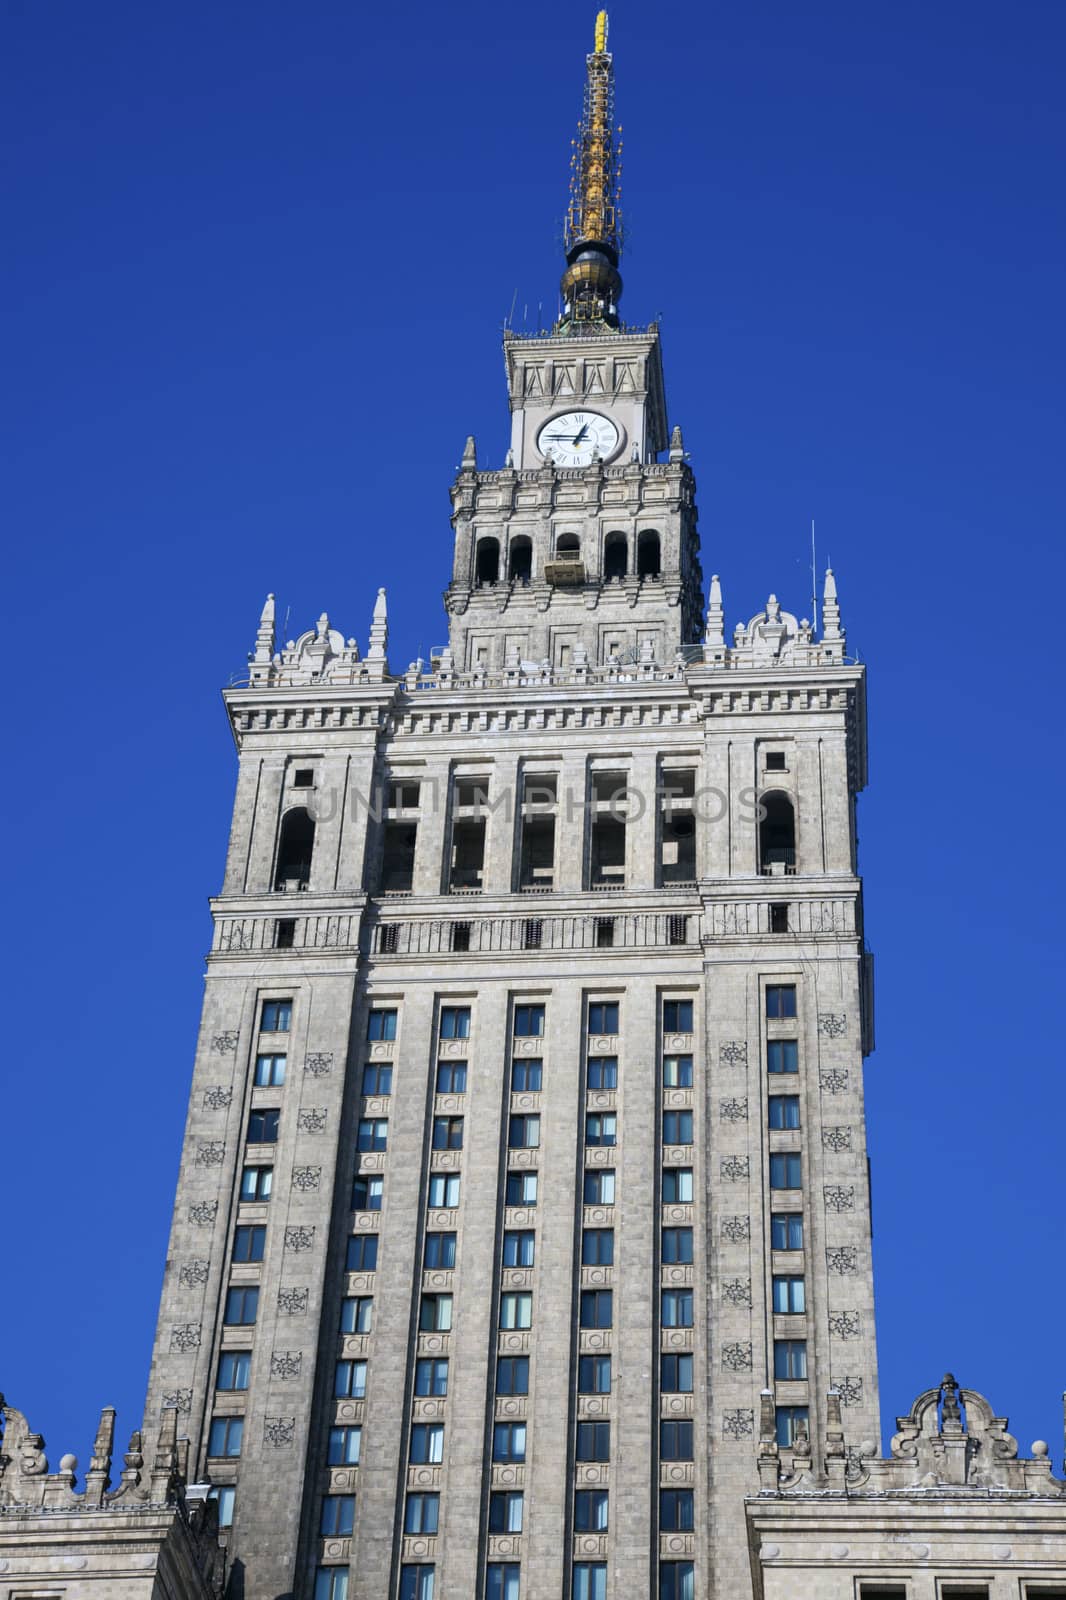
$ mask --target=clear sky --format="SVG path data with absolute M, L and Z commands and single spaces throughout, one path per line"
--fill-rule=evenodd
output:
M 209 932 L 206 897 L 219 886 L 236 763 L 218 689 L 243 666 L 268 589 L 294 636 L 324 610 L 365 648 L 375 588 L 389 586 L 394 668 L 442 641 L 450 551 L 447 490 L 469 431 L 487 465 L 502 464 L 508 422 L 499 335 L 512 302 L 518 328 L 554 314 L 569 153 L 595 8 L 222 0 L 5 0 L 5 420 L 8 1036 L 2 1164 L 5 1229 L 0 1384 L 60 1453 L 88 1456 L 98 1407 L 116 1403 L 124 1430 L 139 1420 L 177 1167 Z M 625 147 L 625 315 L 663 320 L 670 421 L 682 423 L 699 484 L 704 571 L 721 573 L 730 628 L 776 592 L 788 610 L 808 611 L 808 520 L 836 569 L 849 643 L 870 666 L 871 783 L 859 806 L 869 942 L 877 954 L 878 1045 L 867 1072 L 883 1410 L 887 1423 L 949 1367 L 1009 1415 L 1023 1447 L 1044 1436 L 1060 1460 L 1063 1386 L 1063 538 L 1063 60 L 1066 8 L 1059 0 L 806 0 L 683 0 L 667 8 L 621 0 L 610 16 Z

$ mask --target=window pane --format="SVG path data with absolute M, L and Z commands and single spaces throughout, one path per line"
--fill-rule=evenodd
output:
M 580 1294 L 579 1316 L 581 1328 L 608 1328 L 612 1326 L 613 1308 L 613 1292 L 609 1290 L 582 1290 Z
M 803 1222 L 802 1213 L 773 1213 L 772 1218 L 772 1248 L 779 1250 L 797 1250 L 803 1248 Z
M 532 1230 L 504 1232 L 503 1265 L 509 1267 L 530 1267 L 534 1265 L 535 1245 L 535 1234 Z
M 235 1391 L 242 1391 L 248 1388 L 250 1377 L 251 1350 L 247 1351 L 225 1351 L 220 1355 L 217 1386 L 220 1390 Z
M 512 1065 L 512 1076 L 511 1087 L 514 1092 L 540 1092 L 542 1085 L 542 1060 L 534 1058 L 515 1060 Z
M 496 1391 L 498 1395 L 524 1395 L 528 1393 L 529 1357 L 520 1357 L 500 1357 L 497 1363 Z
M 421 1565 L 404 1565 L 401 1570 L 400 1600 L 434 1600 L 435 1574 L 435 1567 L 426 1563 Z
M 660 1567 L 660 1583 L 659 1592 L 660 1600 L 694 1600 L 695 1595 L 694 1582 L 694 1567 L 692 1562 L 661 1562 Z
M 662 1261 L 666 1264 L 690 1264 L 693 1260 L 693 1231 L 690 1227 L 663 1228 L 662 1235 Z
M 660 1491 L 660 1528 L 664 1531 L 691 1531 L 694 1527 L 694 1495 L 691 1489 L 676 1490 L 670 1489 Z
M 520 1567 L 518 1563 L 502 1563 L 490 1562 L 487 1567 L 486 1600 L 519 1600 L 519 1583 Z
M 771 1095 L 768 1102 L 768 1125 L 770 1129 L 798 1129 L 800 1125 L 800 1114 L 799 1097 L 792 1095 Z
M 371 1010 L 368 1016 L 367 1035 L 367 1040 L 395 1040 L 397 1012 L 393 1009 Z
M 439 1512 L 439 1495 L 435 1493 L 412 1493 L 407 1496 L 405 1510 L 404 1531 L 408 1534 L 419 1534 L 434 1535 L 438 1532 Z
M 584 1175 L 584 1204 L 613 1204 L 615 1199 L 615 1173 L 613 1169 L 589 1169 Z
M 768 1018 L 792 1018 L 796 1016 L 796 989 L 794 985 L 771 985 L 766 988 L 766 1014 Z
M 431 1174 L 429 1182 L 429 1206 L 436 1209 L 451 1209 L 459 1206 L 460 1180 L 459 1175 Z
M 235 1489 L 232 1485 L 212 1488 L 208 1494 L 208 1499 L 213 1501 L 217 1504 L 219 1528 L 228 1528 L 232 1526 L 235 1502 Z
M 356 1234 L 350 1236 L 348 1240 L 346 1263 L 346 1271 L 375 1271 L 377 1264 L 378 1238 L 377 1234 Z
M 365 1333 L 370 1331 L 372 1323 L 373 1299 L 369 1296 L 346 1297 L 342 1302 L 340 1325 L 341 1333 Z
M 440 1062 L 437 1068 L 436 1089 L 437 1093 L 465 1093 L 467 1086 L 467 1064 L 464 1060 L 460 1062 Z
M 261 1030 L 265 1032 L 289 1032 L 291 1023 L 291 999 L 272 1001 L 265 1001 L 262 1006 L 261 1023 Z
M 573 1573 L 573 1600 L 606 1600 L 607 1563 L 591 1563 L 579 1562 L 574 1564 Z
M 257 1087 L 282 1086 L 285 1082 L 287 1059 L 286 1055 L 259 1054 L 256 1059 L 254 1082 Z
M 361 1451 L 361 1427 L 331 1427 L 328 1440 L 327 1461 L 329 1465 L 358 1465 Z
M 265 1249 L 266 1229 L 264 1225 L 243 1225 L 237 1227 L 234 1232 L 233 1261 L 243 1263 L 259 1262 L 263 1260 Z M 254 1170 L 272 1170 L 270 1169 L 250 1169 Z
M 778 1406 L 776 1412 L 776 1439 L 779 1446 L 789 1447 L 794 1443 L 798 1433 L 806 1434 L 808 1430 L 808 1408 L 804 1406 Z
M 440 1037 L 444 1039 L 467 1039 L 470 1035 L 470 1008 L 443 1007 L 440 1016 Z
M 354 1179 L 353 1188 L 352 1209 L 358 1211 L 378 1211 L 382 1210 L 383 1190 L 383 1178 L 379 1175 L 359 1175 Z
M 611 1392 L 611 1357 L 607 1355 L 580 1355 L 579 1360 L 578 1392 L 588 1394 L 607 1394 Z
M 691 1000 L 666 1000 L 663 1004 L 663 1027 L 665 1032 L 675 1032 L 684 1033 L 691 1032 L 693 1027 L 693 1004 Z
M 537 1201 L 537 1174 L 508 1171 L 506 1179 L 506 1202 L 507 1206 L 535 1205 Z
M 543 1035 L 545 1009 L 543 1005 L 528 1005 L 515 1007 L 514 1033 L 516 1037 L 539 1037 Z
M 693 1196 L 693 1172 L 691 1168 L 678 1168 L 668 1167 L 663 1170 L 663 1203 L 691 1203 Z
M 693 1327 L 693 1291 L 689 1288 L 682 1289 L 662 1289 L 661 1294 L 662 1322 L 663 1327 Z
M 693 1114 L 691 1110 L 681 1110 L 679 1111 L 666 1111 L 663 1115 L 663 1143 L 672 1145 L 693 1143 Z
M 426 1235 L 425 1245 L 424 1268 L 428 1270 L 449 1270 L 455 1267 L 456 1251 L 456 1234 L 452 1232 L 431 1232 Z
M 663 1063 L 663 1087 L 687 1088 L 693 1085 L 693 1057 L 687 1056 L 665 1056 Z
M 661 1355 L 661 1387 L 664 1392 L 693 1393 L 693 1356 L 689 1353 L 671 1354 Z
M 489 1519 L 489 1533 L 521 1533 L 523 1524 L 524 1498 L 522 1491 L 494 1491 L 490 1496 Z
M 602 1090 L 613 1090 L 617 1088 L 618 1076 L 617 1057 L 601 1057 L 591 1059 L 588 1064 L 588 1089 L 597 1091 Z
M 349 1572 L 347 1568 L 337 1567 L 320 1567 L 316 1569 L 313 1600 L 348 1600 L 348 1584 Z
M 320 1522 L 320 1535 L 324 1537 L 343 1537 L 352 1535 L 354 1521 L 355 1497 L 351 1495 L 328 1495 L 323 1498 Z
M 662 1460 L 693 1460 L 693 1424 L 691 1420 L 676 1421 L 663 1419 L 660 1423 L 660 1456 Z
M 500 1326 L 505 1329 L 527 1329 L 531 1327 L 532 1319 L 532 1294 L 523 1292 L 501 1294 L 500 1307 Z
M 582 1421 L 577 1424 L 576 1457 L 578 1461 L 598 1462 L 610 1460 L 610 1424 L 606 1422 L 594 1422 Z
M 614 1255 L 614 1229 L 586 1229 L 582 1236 L 582 1249 L 581 1260 L 583 1265 L 609 1265 L 613 1263 Z
M 608 1491 L 600 1489 L 590 1490 L 578 1490 L 575 1494 L 575 1511 L 574 1522 L 575 1530 L 579 1532 L 597 1532 L 608 1531 L 609 1500 Z
M 609 1003 L 590 1003 L 588 1014 L 588 1033 L 596 1035 L 618 1034 L 619 1008 L 617 1001 Z

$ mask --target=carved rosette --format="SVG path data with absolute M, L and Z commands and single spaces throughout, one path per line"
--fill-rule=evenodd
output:
M 293 1168 L 291 1180 L 291 1185 L 294 1190 L 301 1192 L 315 1191 L 319 1189 L 321 1178 L 321 1166 L 301 1166 Z
M 281 1314 L 293 1316 L 306 1314 L 308 1307 L 309 1292 L 308 1288 L 279 1288 L 277 1299 L 278 1309 Z
M 751 1307 L 752 1303 L 752 1290 L 751 1279 L 743 1279 L 738 1278 L 724 1281 L 722 1285 L 722 1299 L 731 1305 Z
M 195 1154 L 195 1164 L 199 1167 L 209 1168 L 221 1165 L 225 1156 L 225 1145 L 223 1141 L 217 1140 L 199 1140 Z
M 209 1276 L 209 1260 L 198 1257 L 187 1262 L 179 1269 L 179 1283 L 184 1287 L 194 1287 L 206 1283 Z
M 264 1419 L 264 1428 L 263 1433 L 264 1443 L 276 1448 L 288 1448 L 293 1444 L 295 1433 L 295 1417 L 267 1416 Z
M 722 1349 L 722 1365 L 724 1370 L 736 1372 L 751 1370 L 753 1365 L 753 1347 L 751 1342 L 745 1343 L 732 1343 L 724 1345 Z
M 827 1271 L 840 1275 L 848 1275 L 855 1274 L 858 1269 L 858 1251 L 856 1246 L 840 1246 L 826 1248 Z
M 823 1093 L 834 1094 L 841 1093 L 847 1090 L 849 1085 L 849 1072 L 847 1068 L 832 1068 L 822 1070 L 820 1074 L 820 1085 Z
M 830 1313 L 828 1320 L 829 1331 L 831 1336 L 840 1339 L 858 1338 L 861 1334 L 861 1319 L 858 1311 L 848 1310 L 843 1310 Z
M 822 1036 L 834 1039 L 844 1037 L 847 1031 L 847 1016 L 843 1013 L 838 1014 L 826 1012 L 818 1014 L 818 1031 Z
M 748 1049 L 746 1041 L 731 1040 L 720 1043 L 719 1050 L 719 1060 L 722 1065 L 747 1068 L 748 1060 Z
M 721 1219 L 720 1228 L 720 1236 L 732 1243 L 739 1243 L 749 1240 L 751 1235 L 750 1216 L 725 1216 Z
M 192 1388 L 180 1388 L 168 1391 L 164 1391 L 161 1397 L 161 1410 L 174 1409 L 181 1413 L 187 1413 L 191 1412 L 192 1396 Z
M 853 1211 L 855 1207 L 855 1193 L 854 1186 L 832 1185 L 826 1185 L 823 1189 L 824 1202 L 827 1210 L 836 1213 L 841 1213 Z
M 293 1252 L 303 1252 L 313 1249 L 316 1230 L 314 1226 L 286 1226 L 284 1234 L 284 1249 Z
M 198 1202 L 190 1206 L 188 1214 L 191 1223 L 198 1226 L 205 1226 L 212 1225 L 216 1219 L 218 1208 L 217 1200 Z
M 723 1412 L 722 1419 L 722 1438 L 737 1440 L 754 1437 L 754 1413 L 752 1409 L 739 1408 Z
M 720 1173 L 723 1178 L 732 1181 L 739 1181 L 750 1177 L 750 1158 L 746 1156 L 733 1155 L 721 1158 Z
M 724 1098 L 719 1101 L 719 1112 L 721 1120 L 731 1122 L 748 1121 L 748 1102 L 747 1098 L 740 1099 L 736 1098 Z
M 316 1077 L 320 1077 L 331 1073 L 333 1066 L 333 1052 L 313 1052 L 306 1055 L 304 1061 L 304 1072 Z
M 212 1053 L 222 1055 L 235 1053 L 239 1037 L 239 1030 L 222 1031 L 212 1037 L 211 1044 Z
M 204 1110 L 213 1111 L 224 1110 L 230 1106 L 233 1096 L 233 1091 L 231 1087 L 220 1085 L 213 1085 L 203 1092 L 202 1103 Z
M 306 1107 L 299 1110 L 297 1116 L 297 1126 L 303 1131 L 311 1133 L 320 1133 L 326 1129 L 328 1118 L 327 1108 L 313 1107 Z
M 840 1396 L 841 1404 L 845 1406 L 851 1406 L 861 1404 L 863 1399 L 863 1379 L 858 1376 L 844 1376 L 832 1379 L 832 1387 L 836 1389 Z
M 201 1343 L 201 1324 L 186 1323 L 172 1326 L 170 1341 L 170 1351 L 178 1353 L 188 1353 L 199 1348 Z
M 297 1378 L 301 1375 L 302 1361 L 302 1351 L 272 1351 L 270 1365 L 270 1376 L 284 1381 Z
M 850 1126 L 830 1126 L 822 1129 L 822 1144 L 824 1149 L 830 1152 L 841 1153 L 852 1151 L 852 1130 Z

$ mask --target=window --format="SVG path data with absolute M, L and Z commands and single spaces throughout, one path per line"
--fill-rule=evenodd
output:
M 439 1521 L 439 1493 L 409 1493 L 406 1500 L 404 1522 L 404 1533 L 409 1534 L 435 1535 L 438 1531 Z
M 663 1353 L 661 1357 L 660 1365 L 661 1371 L 660 1385 L 663 1392 L 676 1393 L 693 1393 L 693 1357 L 691 1353 Z
M 496 1394 L 503 1396 L 528 1395 L 529 1359 L 525 1355 L 514 1357 L 500 1357 L 497 1362 L 496 1381 Z
M 773 1213 L 771 1219 L 771 1238 L 772 1248 L 776 1250 L 798 1250 L 803 1248 L 803 1220 L 802 1213 Z
M 489 1532 L 494 1534 L 503 1533 L 521 1533 L 523 1524 L 524 1496 L 521 1491 L 495 1491 L 490 1494 L 489 1515 Z
M 290 1032 L 292 999 L 279 1000 L 264 1001 L 262 1006 L 260 1028 L 261 1032 Z
M 785 751 L 767 751 L 765 755 L 765 769 L 769 771 L 782 771 L 786 770 Z
M 774 1377 L 779 1380 L 805 1380 L 807 1376 L 807 1346 L 805 1340 L 774 1340 Z
M 429 1180 L 429 1206 L 438 1209 L 452 1209 L 458 1206 L 460 1194 L 460 1176 L 455 1175 L 432 1173 Z
M 768 985 L 766 989 L 766 1016 L 771 1019 L 788 1018 L 796 1018 L 796 985 Z
M 597 948 L 612 948 L 614 944 L 615 921 L 614 917 L 597 917 L 595 921 L 595 944 Z
M 508 1267 L 530 1267 L 534 1266 L 535 1244 L 535 1233 L 531 1230 L 505 1232 L 503 1244 L 503 1266 Z
M 576 1460 L 586 1462 L 607 1462 L 610 1458 L 610 1423 L 605 1421 L 581 1421 L 577 1423 L 576 1450 Z
M 800 1152 L 777 1152 L 770 1155 L 770 1187 L 774 1190 L 786 1189 L 790 1190 L 799 1189 L 802 1184 L 802 1160 Z
M 606 1600 L 607 1586 L 607 1563 L 576 1562 L 573 1568 L 573 1577 L 572 1600 Z
M 373 1310 L 373 1296 L 354 1296 L 347 1297 L 342 1301 L 340 1322 L 340 1332 L 346 1334 L 363 1334 L 371 1331 Z
M 416 1362 L 415 1377 L 415 1394 L 420 1397 L 443 1397 L 447 1395 L 448 1385 L 449 1362 L 447 1358 L 421 1358 Z
M 313 769 L 301 768 L 303 769 L 295 769 L 293 776 L 293 786 L 299 788 L 306 788 L 314 786 L 314 773 Z
M 526 1292 L 504 1292 L 500 1298 L 500 1326 L 504 1329 L 527 1329 L 531 1327 L 533 1294 Z
M 776 1440 L 779 1446 L 788 1447 L 794 1444 L 799 1433 L 806 1435 L 808 1431 L 808 1408 L 804 1406 L 780 1406 L 776 1407 Z
M 362 1095 L 391 1095 L 393 1069 L 390 1063 L 369 1063 L 363 1067 L 362 1084 Z
M 460 953 L 469 952 L 470 946 L 472 926 L 469 921 L 453 921 L 451 925 L 451 948 L 453 952 Z
M 608 1289 L 582 1290 L 580 1294 L 579 1326 L 583 1328 L 610 1328 L 613 1323 L 613 1292 Z
M 540 1114 L 513 1114 L 509 1120 L 508 1146 L 513 1149 L 538 1147 L 540 1142 Z
M 535 918 L 526 918 L 523 923 L 523 949 L 537 949 L 541 948 L 543 936 L 543 919 Z M 526 879 L 523 875 L 523 887 L 527 886 Z
M 348 1585 L 349 1569 L 340 1567 L 320 1567 L 316 1569 L 313 1600 L 348 1600 Z
M 435 1566 L 428 1564 L 406 1565 L 401 1567 L 400 1600 L 434 1600 L 435 1576 Z
M 448 1294 L 424 1294 L 421 1301 L 419 1326 L 422 1331 L 448 1331 L 452 1325 L 452 1296 Z
M 266 1225 L 240 1225 L 235 1229 L 232 1258 L 235 1263 L 248 1263 L 261 1262 L 264 1258 L 266 1235 Z M 268 1171 L 272 1169 L 260 1169 Z
M 433 1119 L 432 1146 L 435 1150 L 461 1149 L 463 1144 L 463 1136 L 464 1120 L 462 1116 L 441 1116 Z
M 687 1288 L 666 1288 L 661 1291 L 661 1319 L 663 1328 L 687 1328 L 693 1326 L 694 1308 L 693 1289 Z
M 245 1166 L 242 1171 L 240 1186 L 240 1201 L 245 1202 L 263 1202 L 269 1200 L 272 1190 L 273 1167 L 268 1166 Z
M 280 1111 L 276 1109 L 252 1110 L 249 1115 L 247 1134 L 247 1142 L 262 1144 L 277 1142 L 280 1117 Z
M 908 1592 L 906 1586 L 902 1585 L 861 1584 L 859 1591 L 860 1600 L 908 1600 Z
M 772 1130 L 793 1130 L 800 1128 L 800 1104 L 798 1095 L 775 1095 L 769 1096 L 768 1107 L 768 1127 Z
M 232 1287 L 227 1290 L 224 1315 L 224 1323 L 228 1326 L 249 1326 L 255 1323 L 258 1309 L 259 1291 L 258 1287 Z
M 338 1398 L 364 1398 L 366 1393 L 367 1362 L 363 1360 L 343 1360 L 336 1361 L 335 1371 L 334 1396 Z
M 353 1182 L 352 1209 L 356 1211 L 378 1211 L 382 1210 L 384 1181 L 381 1175 L 357 1175 Z
M 513 1092 L 540 1092 L 542 1085 L 542 1062 L 540 1058 L 516 1059 L 512 1064 L 511 1087 Z
M 255 1087 L 276 1087 L 284 1085 L 285 1081 L 287 1059 L 286 1055 L 260 1054 L 256 1057 L 254 1080 Z
M 235 1488 L 231 1486 L 221 1486 L 210 1489 L 208 1493 L 208 1501 L 214 1501 L 217 1507 L 218 1521 L 220 1529 L 232 1527 L 235 1503 Z
M 252 1354 L 251 1350 L 226 1350 L 220 1354 L 216 1387 L 221 1391 L 243 1391 L 249 1389 L 250 1367 Z
M 399 923 L 384 923 L 379 926 L 378 934 L 379 938 L 378 948 L 381 953 L 389 954 L 397 953 L 399 941 Z
M 599 1489 L 578 1490 L 575 1494 L 574 1507 L 574 1526 L 576 1532 L 606 1532 L 608 1528 L 609 1495 L 607 1490 Z
M 440 1015 L 440 1038 L 445 1039 L 467 1039 L 470 1035 L 470 1007 L 442 1007 Z
M 693 1140 L 693 1112 L 689 1110 L 663 1112 L 663 1143 L 670 1145 L 691 1144 Z
M 691 1561 L 664 1561 L 660 1563 L 659 1600 L 695 1600 L 694 1565 Z
M 665 1088 L 688 1088 L 693 1086 L 693 1057 L 686 1055 L 664 1056 L 662 1080 Z
M 585 1205 L 600 1205 L 613 1204 L 615 1199 L 615 1173 L 613 1169 L 592 1169 L 585 1172 L 583 1183 L 583 1199 Z
M 397 1009 L 374 1009 L 368 1013 L 366 1037 L 368 1041 L 392 1041 L 396 1040 L 397 1018 Z
M 803 1276 L 773 1276 L 773 1309 L 776 1314 L 802 1314 L 805 1310 L 805 1289 Z
M 524 1462 L 526 1454 L 526 1424 L 522 1423 L 495 1423 L 493 1430 L 493 1460 L 497 1462 Z
M 592 1058 L 588 1063 L 587 1088 L 591 1091 L 613 1090 L 617 1088 L 618 1074 L 617 1057 Z
M 232 1458 L 240 1456 L 242 1443 L 244 1421 L 243 1417 L 213 1417 L 210 1426 L 208 1444 L 208 1456 L 215 1458 Z
M 436 1078 L 436 1090 L 438 1094 L 465 1093 L 467 1086 L 467 1061 L 456 1061 L 454 1062 L 440 1062 L 437 1067 Z
M 781 1040 L 770 1040 L 767 1045 L 767 1069 L 769 1073 L 798 1073 L 798 1041 L 794 1039 L 783 1039 Z
M 613 1035 L 618 1033 L 619 1013 L 619 1006 L 617 1002 L 590 1002 L 588 1010 L 588 1033 L 594 1035 Z
M 520 1005 L 515 1008 L 513 1030 L 515 1037 L 542 1037 L 544 1029 L 545 1006 L 541 1005 Z
M 507 1563 L 489 1562 L 487 1566 L 487 1577 L 485 1593 L 485 1600 L 519 1600 L 520 1584 L 520 1564 L 511 1562 Z
M 615 1113 L 591 1113 L 586 1116 L 585 1131 L 585 1144 L 593 1146 L 613 1146 L 616 1142 L 617 1117 Z
M 668 918 L 668 944 L 674 946 L 685 945 L 688 941 L 688 917 L 683 914 L 671 914 Z
M 430 1232 L 426 1235 L 423 1267 L 427 1270 L 449 1270 L 455 1267 L 456 1251 L 456 1234 L 452 1232 Z
M 609 1394 L 611 1390 L 611 1357 L 607 1355 L 579 1355 L 578 1392 L 584 1394 Z
M 691 1264 L 693 1260 L 693 1230 L 689 1227 L 667 1227 L 662 1230 L 662 1260 L 664 1264 Z
M 614 1258 L 614 1229 L 586 1229 L 582 1234 L 581 1265 L 612 1265 Z
M 660 1419 L 660 1459 L 664 1461 L 685 1461 L 693 1459 L 693 1423 L 690 1419 L 682 1420 Z
M 355 1499 L 354 1495 L 327 1495 L 323 1497 L 319 1531 L 321 1537 L 346 1537 L 352 1535 L 354 1523 Z
M 789 933 L 789 908 L 787 903 L 771 903 L 770 908 L 770 933 Z
M 443 1461 L 444 1424 L 440 1423 L 414 1423 L 411 1428 L 410 1461 L 416 1464 L 436 1464 Z
M 693 1029 L 693 1002 L 689 1000 L 664 1000 L 663 1005 L 663 1032 L 674 1033 L 691 1033 Z
M 507 1206 L 534 1206 L 537 1202 L 537 1174 L 509 1170 L 506 1175 L 505 1202 Z
M 353 1272 L 368 1272 L 375 1271 L 377 1266 L 378 1234 L 356 1234 L 350 1236 L 347 1243 L 346 1270 Z
M 660 1493 L 660 1503 L 659 1526 L 662 1532 L 691 1531 L 694 1527 L 694 1497 L 692 1489 L 662 1489 Z
M 330 1429 L 328 1437 L 327 1465 L 357 1465 L 360 1459 L 361 1449 L 361 1426 L 337 1426 Z
M 678 1204 L 691 1203 L 693 1198 L 693 1172 L 692 1168 L 671 1167 L 664 1169 L 662 1177 L 662 1198 L 664 1204 Z
M 360 1152 L 383 1151 L 387 1148 L 388 1130 L 388 1120 L 383 1118 L 363 1118 L 358 1122 L 357 1147 Z

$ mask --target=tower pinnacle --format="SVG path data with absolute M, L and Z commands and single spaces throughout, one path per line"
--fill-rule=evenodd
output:
M 605 10 L 597 14 L 593 51 L 586 57 L 587 73 L 583 112 L 571 160 L 570 200 L 565 226 L 566 270 L 561 281 L 564 308 L 559 327 L 592 323 L 616 326 L 622 281 L 617 269 L 621 250 L 621 217 L 618 204 L 621 142 L 614 139 L 621 130 L 613 126 L 613 60 L 607 49 L 608 18 Z

